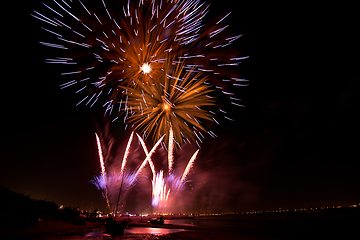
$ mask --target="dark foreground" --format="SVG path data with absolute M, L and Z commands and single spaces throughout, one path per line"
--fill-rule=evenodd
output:
M 129 218 L 131 222 L 124 236 L 118 237 L 114 237 L 104 234 L 105 227 L 103 223 L 88 222 L 84 225 L 73 225 L 66 221 L 40 221 L 34 226 L 22 229 L 3 229 L 0 233 L 1 239 L 161 239 L 236 239 L 251 240 L 274 239 L 324 239 L 328 237 L 342 239 L 359 239 L 359 234 L 358 230 L 359 222 L 359 214 L 353 215 L 316 215 L 298 218 L 298 217 L 281 216 L 276 218 L 269 216 L 258 217 L 230 215 L 231 216 L 218 216 L 196 217 L 192 219 L 166 219 L 164 225 L 158 226 L 153 225 L 147 222 L 149 220 L 142 218 Z

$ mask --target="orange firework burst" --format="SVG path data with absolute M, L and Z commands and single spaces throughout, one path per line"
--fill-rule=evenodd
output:
M 204 84 L 206 78 L 202 78 L 200 73 L 195 73 L 191 70 L 185 72 L 182 64 L 177 64 L 171 75 L 164 72 L 160 78 L 154 83 L 146 83 L 138 85 L 136 89 L 128 87 L 124 87 L 127 101 L 125 108 L 126 113 L 129 114 L 128 121 L 134 123 L 136 127 L 147 136 L 152 133 L 154 141 L 157 141 L 161 136 L 165 135 L 164 142 L 168 144 L 170 129 L 171 129 L 175 141 L 179 146 L 188 140 L 188 136 L 194 140 L 196 136 L 200 142 L 199 130 L 206 131 L 199 119 L 212 121 L 209 112 L 203 109 L 214 104 L 214 98 L 206 95 L 212 91 L 210 87 Z M 170 71 L 171 67 L 170 63 L 166 69 Z
M 238 51 L 224 49 L 242 36 L 226 33 L 229 25 L 223 25 L 230 12 L 217 19 L 213 18 L 207 24 L 203 21 L 209 9 L 209 4 L 200 0 L 109 0 L 89 1 L 79 0 L 65 1 L 55 0 L 42 2 L 42 10 L 34 11 L 31 15 L 42 22 L 42 29 L 52 36 L 40 44 L 55 49 L 56 57 L 46 59 L 46 63 L 61 65 L 69 68 L 60 74 L 67 80 L 59 87 L 79 86 L 76 92 L 86 94 L 78 103 L 92 106 L 97 102 L 102 102 L 106 114 L 111 114 L 117 110 L 125 116 L 124 121 L 132 122 L 147 135 L 153 133 L 155 142 L 162 134 L 166 134 L 165 141 L 167 143 L 170 127 L 172 127 L 177 146 L 188 140 L 188 136 L 201 142 L 201 130 L 206 131 L 199 120 L 216 120 L 208 115 L 205 109 L 214 103 L 206 94 L 211 89 L 203 85 L 204 77 L 194 82 L 200 75 L 192 76 L 196 73 L 201 72 L 208 77 L 208 82 L 213 83 L 213 90 L 226 96 L 225 101 L 242 108 L 241 99 L 236 97 L 230 87 L 237 86 L 246 86 L 248 80 L 241 78 L 236 69 L 239 63 L 249 56 L 238 56 Z M 227 109 L 219 109 L 219 113 L 229 120 Z M 175 72 L 171 65 L 182 62 Z M 210 136 L 216 136 L 209 131 Z
M 186 50 L 185 46 L 193 44 L 199 37 L 203 18 L 207 11 L 208 6 L 198 1 L 187 1 L 181 0 L 167 1 L 159 0 L 117 1 L 87 1 L 75 0 L 70 3 L 58 1 L 42 3 L 49 16 L 36 11 L 31 15 L 45 23 L 43 29 L 55 37 L 54 43 L 40 41 L 42 45 L 67 51 L 66 56 L 47 59 L 47 63 L 67 65 L 72 69 L 61 74 L 70 77 L 69 81 L 61 85 L 61 89 L 77 84 L 82 85 L 77 92 L 88 91 L 87 96 L 80 101 L 91 105 L 98 100 L 100 96 L 107 94 L 105 104 L 107 111 L 112 110 L 114 104 L 118 103 L 122 96 L 122 90 L 118 85 L 135 86 L 140 83 L 159 78 L 168 53 L 177 56 L 185 54 Z

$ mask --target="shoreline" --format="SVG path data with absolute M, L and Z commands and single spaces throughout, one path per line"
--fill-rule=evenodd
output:
M 51 220 L 47 221 L 40 221 L 36 224 L 32 226 L 18 229 L 14 228 L 6 229 L 0 229 L 0 235 L 15 239 L 20 239 L 26 237 L 26 239 L 47 239 L 43 237 L 51 235 L 59 235 L 74 232 L 91 230 L 99 228 L 99 229 L 104 228 L 104 223 L 86 222 L 86 225 L 76 225 L 72 224 L 68 221 Z
M 75 225 L 62 221 L 42 221 L 36 225 L 23 229 L 9 229 L 0 231 L 0 235 L 9 239 L 37 239 L 41 240 L 50 239 L 94 239 L 103 239 L 104 236 L 90 237 L 86 237 L 85 234 L 95 230 L 100 232 L 105 231 L 105 227 L 104 223 L 97 223 L 87 222 L 86 225 Z M 127 234 L 123 236 L 107 237 L 111 239 L 142 239 L 151 240 L 158 239 L 156 240 L 179 239 L 200 239 L 198 240 L 207 239 L 238 239 L 241 235 L 241 239 L 261 240 L 265 238 L 247 237 L 239 233 L 226 232 L 216 229 L 211 229 L 199 226 L 186 226 L 169 224 L 159 225 L 152 225 L 151 223 L 131 222 L 128 228 L 147 228 L 170 229 L 183 229 L 184 231 L 162 234 L 152 234 L 148 233 L 132 234 Z
M 175 220 L 174 218 L 162 225 L 154 225 L 149 222 L 147 218 L 119 218 L 117 221 L 121 221 L 127 219 L 131 221 L 128 227 L 128 233 L 121 237 L 109 237 L 112 239 L 145 239 L 149 240 L 156 239 L 162 240 L 173 239 L 240 239 L 246 240 L 281 239 L 303 239 L 310 236 L 319 238 L 336 237 L 343 239 L 356 233 L 357 226 L 356 223 L 357 216 L 321 219 L 285 219 L 281 220 L 249 219 L 233 219 L 231 220 L 218 218 L 209 225 L 203 225 L 202 219 L 196 218 L 191 221 L 170 221 Z M 92 232 L 96 235 L 89 237 L 93 239 L 103 239 L 105 228 L 105 222 L 88 222 L 84 225 L 74 225 L 67 221 L 49 220 L 51 221 L 40 221 L 35 225 L 21 229 L 0 229 L 0 235 L 10 239 L 87 239 L 86 234 Z M 173 228 L 174 232 L 166 231 Z

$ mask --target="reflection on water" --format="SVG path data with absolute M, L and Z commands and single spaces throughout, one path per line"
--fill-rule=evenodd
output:
M 165 219 L 164 223 L 167 224 L 175 225 L 186 226 L 191 226 L 198 225 L 199 223 L 199 222 L 193 219 Z
M 236 216 L 208 216 L 206 217 L 185 218 L 183 219 L 167 219 L 165 220 L 165 224 L 169 224 L 181 226 L 194 226 L 211 227 L 231 229 L 238 229 L 239 225 L 243 225 L 247 223 L 243 219 Z
M 184 231 L 184 229 L 177 229 L 161 228 L 143 227 L 133 227 L 125 230 L 125 234 L 151 234 L 160 235 Z
M 103 231 L 93 231 L 85 233 L 85 237 L 88 237 L 86 238 L 90 237 L 94 238 L 95 237 L 107 237 L 112 235 L 107 234 Z
M 184 229 L 176 229 L 162 228 L 142 227 L 130 227 L 125 230 L 125 235 L 129 235 L 146 234 L 161 235 L 178 232 L 185 231 Z M 85 233 L 85 237 L 90 238 L 105 237 L 109 237 L 112 235 L 107 234 L 103 231 L 91 231 L 93 232 L 89 232 Z

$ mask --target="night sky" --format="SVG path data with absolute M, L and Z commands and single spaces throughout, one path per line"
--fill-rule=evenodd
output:
M 212 3 L 209 14 L 214 17 L 232 11 L 228 21 L 233 34 L 245 34 L 232 46 L 251 58 L 243 62 L 238 70 L 250 83 L 249 87 L 236 90 L 246 108 L 230 108 L 234 122 L 222 120 L 220 126 L 214 126 L 212 130 L 219 136 L 215 139 L 207 138 L 202 146 L 192 175 L 194 191 L 186 190 L 195 210 L 206 212 L 264 210 L 287 208 L 356 204 L 360 202 L 359 145 L 359 107 L 354 103 L 359 92 L 359 45 L 356 7 L 348 5 L 298 5 L 294 3 L 287 5 L 246 3 L 242 1 L 223 0 Z M 38 1 L 11 1 L 11 17 L 3 16 L 2 58 L 6 65 L 2 67 L 1 102 L 2 133 L 0 179 L 0 186 L 39 199 L 89 210 L 93 201 L 93 208 L 103 209 L 105 204 L 100 192 L 89 182 L 100 170 L 94 133 L 108 124 L 109 119 L 102 117 L 101 107 L 74 106 L 83 97 L 74 94 L 75 88 L 59 90 L 61 67 L 43 63 L 49 50 L 39 44 L 44 34 L 38 21 L 29 14 L 40 5 Z M 130 132 L 125 130 L 120 120 L 111 124 L 112 133 L 117 140 L 120 149 L 124 147 Z M 195 146 L 184 148 L 184 155 L 188 155 L 196 150 Z

